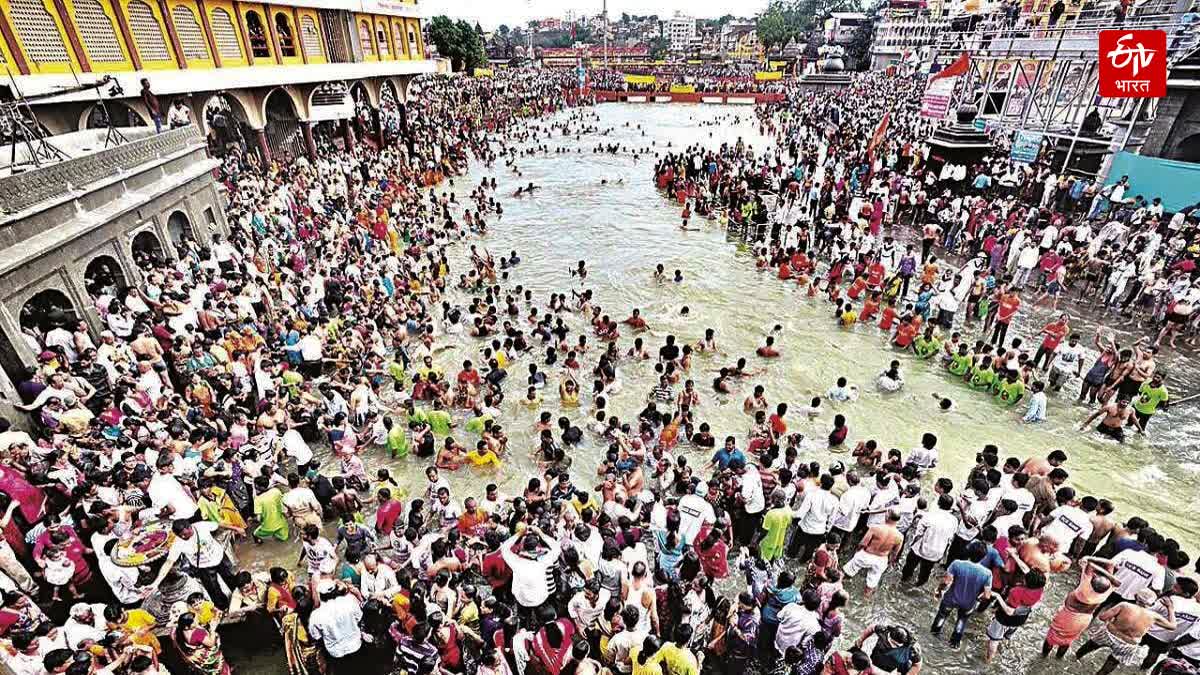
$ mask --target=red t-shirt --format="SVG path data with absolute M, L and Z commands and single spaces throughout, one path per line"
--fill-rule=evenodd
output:
M 1063 321 L 1057 321 L 1047 324 L 1042 331 L 1045 335 L 1041 346 L 1048 350 L 1054 350 L 1066 336 L 1069 329 L 1067 323 Z
M 883 310 L 879 324 L 879 328 L 890 331 L 897 316 L 897 312 L 893 307 L 889 306 Z
M 876 288 L 882 284 L 885 272 L 883 265 L 877 262 L 870 265 L 867 269 L 868 278 L 867 281 L 871 287 Z
M 1007 294 L 1001 297 L 997 313 L 997 321 L 1005 324 L 1009 323 L 1018 310 L 1021 303 L 1020 298 L 1014 294 Z
M 497 550 L 485 555 L 482 560 L 481 567 L 482 575 L 486 578 L 493 589 L 498 589 L 507 585 L 512 579 L 512 571 L 504 560 L 501 550 Z
M 905 348 L 911 344 L 918 330 L 912 323 L 907 323 L 899 326 L 895 339 L 895 344 L 900 347 Z
M 778 414 L 772 414 L 769 419 L 771 427 L 776 436 L 780 436 L 786 433 L 787 427 L 786 423 L 783 420 Z
M 460 371 L 457 377 L 457 381 L 460 383 L 469 383 L 475 386 L 479 385 L 481 380 L 477 370 L 472 369 L 471 371 Z
M 402 514 L 402 503 L 396 500 L 390 500 L 378 509 L 376 515 L 376 529 L 377 533 L 384 535 L 392 533 L 395 523 Z

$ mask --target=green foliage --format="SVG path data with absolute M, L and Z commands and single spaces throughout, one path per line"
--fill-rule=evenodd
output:
M 664 58 L 669 48 L 669 42 L 665 37 L 659 36 L 650 41 L 650 55 L 652 59 L 657 60 Z
M 450 60 L 453 70 L 469 70 L 487 65 L 487 57 L 482 38 L 473 26 L 462 20 L 454 22 L 442 14 L 432 19 L 429 29 L 429 40 L 436 46 L 439 53 Z
M 825 19 L 835 12 L 849 12 L 860 11 L 863 5 L 863 0 L 771 0 L 766 10 L 757 17 L 756 31 L 759 39 L 768 53 L 774 49 L 781 48 L 793 39 L 802 40 L 805 35 L 815 31 L 819 31 Z
M 876 12 L 868 14 L 868 19 L 857 26 L 851 41 L 846 47 L 847 57 L 851 60 L 852 68 L 859 71 L 864 71 L 869 68 L 871 59 L 870 53 L 875 34 L 876 18 Z

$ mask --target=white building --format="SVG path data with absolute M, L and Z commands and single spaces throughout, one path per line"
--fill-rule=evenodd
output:
M 871 65 L 872 69 L 881 69 L 901 61 L 922 62 L 928 59 L 930 46 L 937 40 L 942 31 L 948 28 L 950 21 L 947 17 L 936 17 L 924 8 L 889 8 L 882 9 L 871 50 L 872 61 Z
M 667 39 L 671 52 L 684 52 L 689 50 L 693 44 L 698 41 L 697 23 L 695 18 L 676 13 L 672 18 L 663 21 L 663 35 Z

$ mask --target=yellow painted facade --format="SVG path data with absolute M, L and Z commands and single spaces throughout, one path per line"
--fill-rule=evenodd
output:
M 13 74 L 51 74 L 75 72 L 125 72 L 137 70 L 200 69 L 329 63 L 329 55 L 320 15 L 315 8 L 222 0 L 0 0 L 0 58 Z M 420 19 L 355 12 L 351 14 L 364 61 L 423 60 L 424 56 Z

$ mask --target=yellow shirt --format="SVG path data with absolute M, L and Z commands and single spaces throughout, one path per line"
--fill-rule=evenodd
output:
M 215 605 L 210 601 L 201 601 L 198 606 L 192 609 L 197 625 L 207 625 L 212 621 L 215 615 L 216 611 Z
M 466 453 L 465 459 L 473 465 L 478 467 L 482 467 L 492 465 L 498 468 L 501 466 L 501 460 L 492 450 L 488 449 L 481 453 L 477 450 L 472 450 Z
M 629 651 L 629 656 L 632 667 L 631 675 L 662 675 L 662 667 L 655 660 L 656 657 L 652 657 L 642 664 L 639 664 L 638 657 L 641 649 L 641 645 L 635 645 Z
M 138 645 L 150 647 L 157 654 L 161 654 L 161 645 L 153 630 L 157 623 L 156 619 L 143 609 L 132 609 L 127 612 L 125 621 L 122 627 L 130 636 L 131 642 Z
M 841 325 L 848 328 L 854 325 L 858 318 L 857 312 L 850 310 L 851 311 L 844 312 L 841 317 Z

